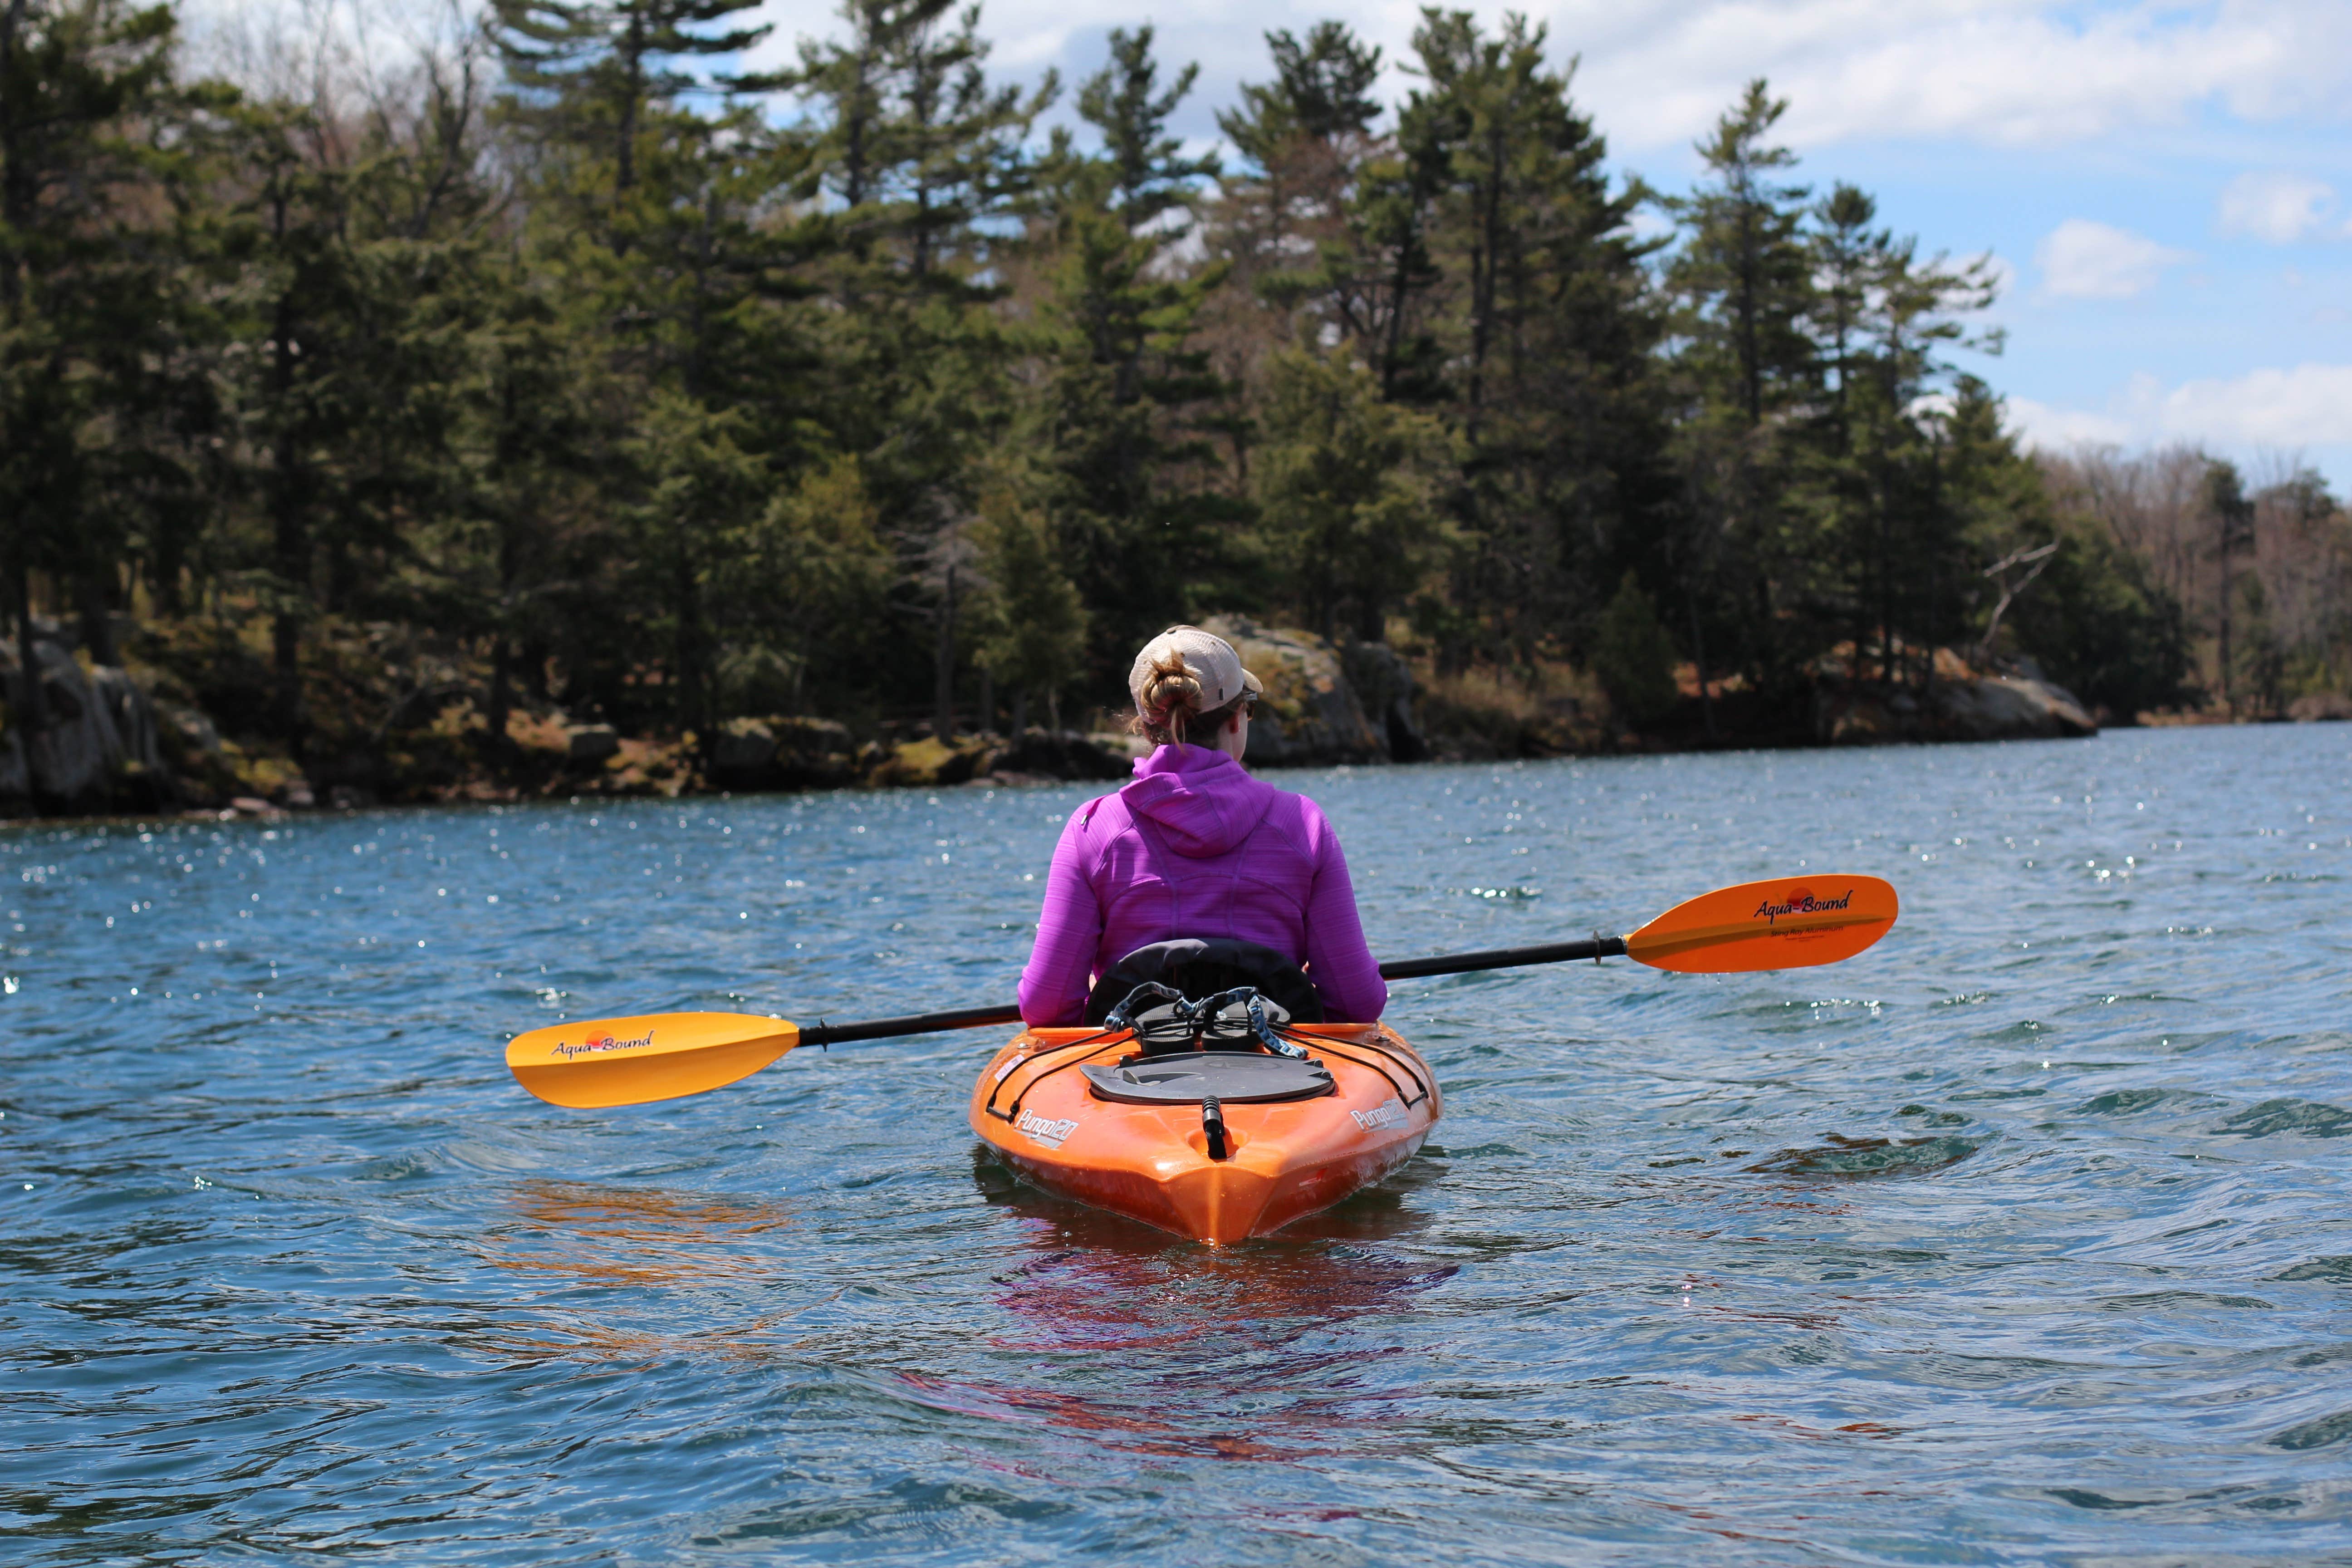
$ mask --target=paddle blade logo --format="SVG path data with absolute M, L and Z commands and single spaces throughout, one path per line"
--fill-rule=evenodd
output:
M 1722 973 L 1812 966 L 1838 962 L 1869 948 L 1894 924 L 1900 905 L 1894 887 L 1878 877 L 1826 875 L 1802 879 L 1784 878 L 1723 888 L 1677 906 L 1627 937 L 1627 953 L 1645 964 L 1676 972 Z
M 1784 916 L 1848 909 L 1852 905 L 1853 889 L 1849 887 L 1842 897 L 1817 899 L 1810 888 L 1799 887 L 1789 890 L 1784 900 L 1776 903 L 1768 896 L 1757 908 L 1754 917 L 1772 925 Z
M 616 1039 L 609 1035 L 589 1038 L 578 1044 L 560 1041 L 551 1047 L 551 1054 L 569 1060 L 583 1055 L 635 1048 L 651 1046 L 655 1033 L 649 1028 L 643 1036 L 633 1039 Z

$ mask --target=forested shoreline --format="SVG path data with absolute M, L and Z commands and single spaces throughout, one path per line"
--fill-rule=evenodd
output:
M 1228 154 L 1200 156 L 1168 129 L 1196 73 L 1159 57 L 1150 26 L 1112 33 L 1099 70 L 1069 86 L 992 74 L 980 13 L 937 0 L 854 0 L 781 71 L 726 75 L 761 33 L 738 25 L 751 0 L 494 0 L 480 26 L 395 68 L 312 58 L 234 83 L 189 68 L 170 5 L 21 0 L 0 12 L 0 494 L 10 672 L 0 728 L 20 809 L 209 802 L 240 793 L 420 798 L 577 787 L 583 731 L 628 788 L 709 788 L 728 736 L 820 733 L 835 756 L 1083 731 L 1119 703 L 1131 649 L 1168 621 L 1237 613 L 1347 647 L 1384 645 L 1419 676 L 1425 721 L 1493 751 L 1818 742 L 1826 693 L 1907 711 L 1942 682 L 2010 670 L 2046 677 L 2105 716 L 2273 717 L 2352 689 L 2352 523 L 2315 474 L 2248 475 L 2195 450 L 2036 456 L 2007 432 L 1998 390 L 1956 365 L 1995 293 L 1990 259 L 1954 260 L 1883 226 L 1867 192 L 1807 184 L 1761 79 L 1724 110 L 1691 190 L 1658 193 L 1613 171 L 1557 43 L 1522 18 L 1424 11 L 1401 100 L 1381 102 L 1382 58 L 1337 22 L 1268 37 L 1264 75 L 1216 116 Z M 59 784 L 51 746 L 80 687 L 27 676 L 68 657 L 123 678 L 161 716 L 161 763 L 97 800 Z

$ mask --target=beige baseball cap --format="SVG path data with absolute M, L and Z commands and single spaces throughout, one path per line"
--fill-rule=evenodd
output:
M 1179 625 L 1167 629 L 1146 644 L 1130 668 L 1129 693 L 1140 709 L 1144 686 L 1153 668 L 1180 657 L 1188 671 L 1201 685 L 1200 711 L 1212 711 L 1230 702 L 1245 691 L 1255 693 L 1263 690 L 1261 680 L 1244 668 L 1237 653 L 1225 640 L 1195 626 Z

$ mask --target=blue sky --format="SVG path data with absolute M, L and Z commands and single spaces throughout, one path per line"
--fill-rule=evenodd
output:
M 2352 492 L 2352 0 L 2263 0 L 2204 5 L 2053 4 L 2038 0 L 1557 0 L 1527 7 L 1549 29 L 1557 62 L 1579 56 L 1575 94 L 1609 138 L 1619 168 L 1670 188 L 1688 184 L 1696 168 L 1688 148 L 1748 77 L 1762 73 L 1790 103 L 1785 140 L 1803 159 L 1799 176 L 1822 187 L 1845 178 L 1877 195 L 1884 221 L 1955 256 L 1991 250 L 2011 276 L 1992 319 L 2009 330 L 2008 353 L 1979 370 L 2011 398 L 2014 421 L 2036 441 L 2194 442 L 2258 466 L 2296 455 Z M 1159 11 L 1108 0 L 991 0 L 982 20 L 1000 75 L 1025 79 L 1055 66 L 1070 82 L 1099 67 L 1109 27 L 1155 20 L 1166 61 L 1200 61 L 1202 79 L 1178 128 L 1205 142 L 1239 82 L 1267 77 L 1262 32 L 1336 16 L 1401 58 L 1420 10 L 1413 4 L 1320 5 L 1293 0 L 1202 0 Z M 770 1 L 777 35 L 761 54 L 781 58 L 796 35 L 831 30 L 831 5 Z

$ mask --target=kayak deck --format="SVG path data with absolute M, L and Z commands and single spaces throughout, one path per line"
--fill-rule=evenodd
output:
M 1442 1110 L 1441 1094 L 1425 1060 L 1386 1025 L 1292 1025 L 1285 1031 L 1325 1065 L 1334 1091 L 1311 1098 L 1222 1106 L 1226 1157 L 1213 1158 L 1200 1103 L 1150 1104 L 1108 1100 L 1096 1095 L 1082 1067 L 1110 1067 L 1137 1053 L 1132 1034 L 1087 1028 L 1032 1028 L 1013 1038 L 991 1059 L 975 1084 L 969 1114 L 972 1131 L 1022 1177 L 1045 1190 L 1202 1241 L 1222 1244 L 1268 1234 L 1380 1180 L 1417 1152 Z M 1155 1062 L 1181 1061 L 1181 1054 L 1150 1058 Z

